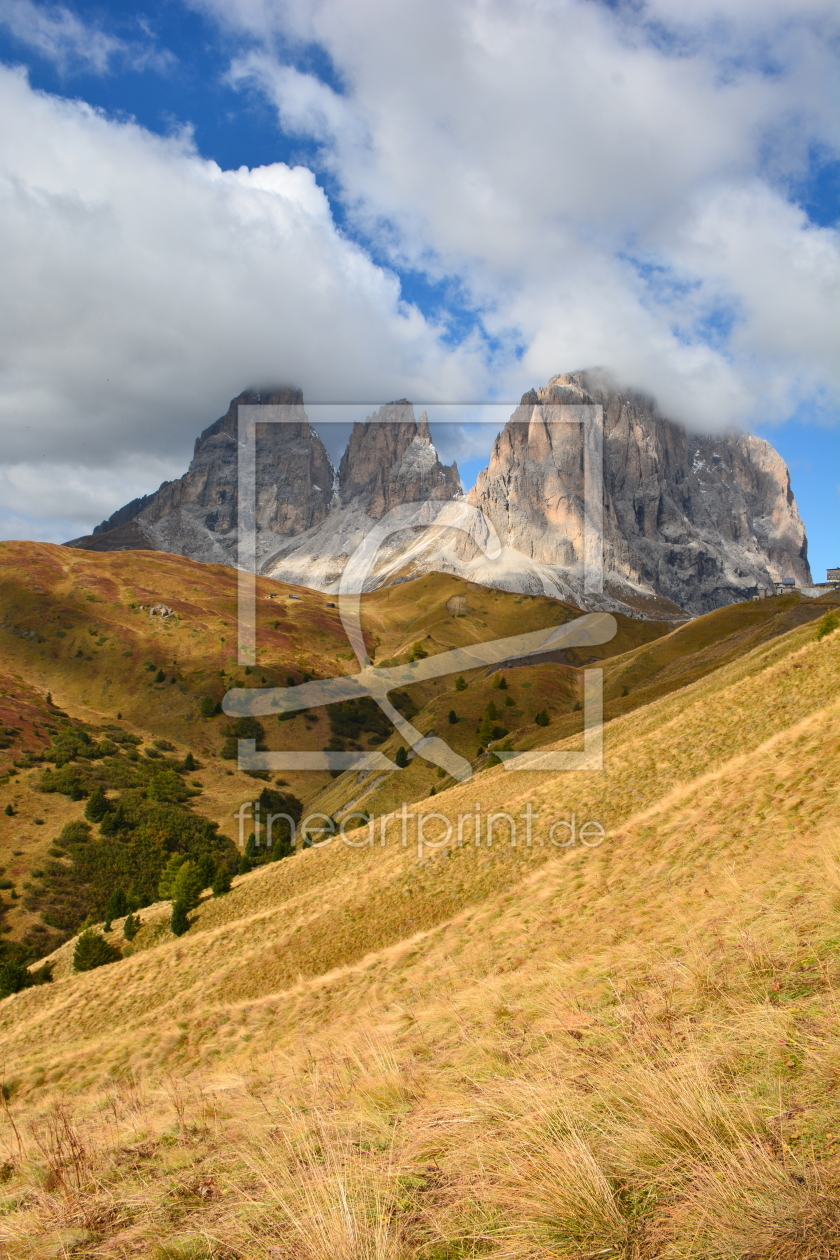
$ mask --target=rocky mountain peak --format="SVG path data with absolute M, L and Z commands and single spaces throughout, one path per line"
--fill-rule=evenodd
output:
M 810 580 L 804 527 L 792 496 L 787 468 L 779 455 L 762 439 L 738 433 L 699 434 L 663 417 L 654 400 L 640 393 L 620 391 L 603 371 L 592 370 L 553 377 L 545 387 L 528 392 L 495 443 L 488 469 L 481 473 L 469 497 L 495 525 L 505 544 L 534 565 L 534 581 L 552 581 L 552 570 L 561 588 L 573 595 L 582 586 L 583 538 L 583 452 L 580 428 L 576 424 L 550 423 L 550 404 L 600 404 L 603 408 L 604 458 L 604 553 L 606 585 L 619 599 L 660 595 L 695 614 L 765 591 L 772 592 L 779 577 L 789 576 L 806 585 Z
M 416 421 L 413 405 L 405 399 L 385 405 L 362 423 L 355 423 L 339 468 L 339 494 L 342 505 L 361 504 L 372 519 L 379 519 L 395 505 L 429 499 L 451 499 L 462 492 L 457 465 L 442 466 L 432 442 L 426 412 Z
M 592 369 L 553 376 L 545 386 L 527 391 L 495 442 L 489 462 L 467 497 L 494 526 L 503 547 L 492 562 L 469 539 L 407 529 L 389 540 L 370 580 L 377 584 L 404 572 L 443 569 L 491 586 L 548 594 L 587 606 L 583 582 L 583 444 L 580 424 L 554 421 L 553 405 L 600 404 L 603 409 L 604 483 L 603 487 L 605 592 L 599 606 L 676 613 L 675 605 L 695 614 L 769 590 L 783 576 L 808 584 L 807 544 L 783 459 L 762 439 L 738 433 L 694 433 L 663 416 L 651 397 L 619 388 L 604 370 Z M 417 419 L 408 399 L 396 400 L 354 425 L 337 473 L 305 413 L 301 391 L 287 386 L 241 393 L 222 417 L 200 433 L 189 469 L 184 476 L 127 505 L 98 528 L 95 539 L 75 540 L 74 545 L 121 549 L 146 545 L 207 561 L 237 562 L 237 409 L 240 404 L 284 403 L 297 411 L 293 423 L 257 425 L 257 557 L 263 572 L 285 580 L 335 591 L 347 561 L 374 523 L 400 504 L 458 498 L 462 493 L 457 466 L 441 464 L 424 413 Z

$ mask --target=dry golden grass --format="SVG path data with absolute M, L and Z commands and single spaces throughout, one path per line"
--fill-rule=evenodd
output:
M 0 1124 L 4 1152 L 0 1244 L 11 1260 L 56 1256 L 274 1260 L 432 1260 L 614 1257 L 626 1260 L 826 1260 L 840 1253 L 840 1117 L 838 1113 L 840 925 L 836 764 L 840 750 L 840 631 L 816 643 L 812 626 L 801 626 L 607 726 L 605 775 L 509 775 L 500 767 L 436 797 L 434 808 L 468 813 L 474 800 L 517 813 L 528 799 L 547 817 L 600 818 L 610 834 L 599 849 L 475 847 L 467 830 L 464 845 L 419 861 L 414 848 L 328 846 L 242 876 L 227 897 L 203 903 L 191 932 L 176 941 L 148 926 L 135 956 L 83 976 L 64 975 L 50 987 L 22 992 L 0 1005 L 0 1055 L 10 1096 Z

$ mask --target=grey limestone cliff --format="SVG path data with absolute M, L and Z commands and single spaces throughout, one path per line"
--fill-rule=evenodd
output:
M 614 388 L 603 374 L 592 372 L 554 377 L 545 388 L 528 392 L 497 439 L 487 469 L 481 473 L 469 498 L 493 523 L 506 547 L 529 560 L 544 579 L 581 592 L 583 573 L 583 446 L 578 425 L 551 422 L 553 404 L 602 405 L 604 465 L 603 520 L 605 589 L 620 600 L 656 594 L 695 614 L 774 589 L 774 582 L 789 575 L 800 584 L 810 581 L 805 531 L 792 494 L 787 466 L 764 440 L 740 433 L 696 434 L 661 416 L 653 399 Z
M 147 546 L 200 560 L 237 563 L 237 407 L 239 403 L 286 403 L 300 412 L 294 423 L 257 425 L 257 567 L 268 576 L 335 592 L 348 560 L 375 524 L 400 505 L 453 500 L 480 511 L 486 538 L 495 533 L 501 551 L 491 559 L 468 537 L 453 530 L 404 530 L 384 541 L 371 580 L 377 584 L 431 569 L 450 571 L 486 585 L 527 592 L 541 591 L 586 607 L 606 607 L 653 615 L 697 614 L 772 589 L 781 578 L 810 582 L 805 534 L 783 459 L 764 440 L 740 433 L 697 434 L 662 416 L 652 398 L 616 387 L 602 372 L 589 371 L 554 377 L 545 387 L 527 393 L 496 440 L 489 463 L 465 499 L 456 466 L 443 466 L 432 442 L 425 414 L 416 419 L 409 401 L 390 403 L 354 427 L 337 471 L 317 434 L 308 422 L 299 390 L 248 391 L 232 401 L 228 412 L 200 435 L 188 473 L 118 511 L 90 537 L 69 544 L 101 550 Z M 557 404 L 603 408 L 603 595 L 593 596 L 583 588 L 583 445 L 581 425 L 557 422 Z

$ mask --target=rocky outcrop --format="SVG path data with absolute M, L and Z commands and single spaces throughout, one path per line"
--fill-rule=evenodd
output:
M 374 524 L 400 505 L 450 500 L 461 496 L 462 490 L 456 464 L 442 466 L 431 439 L 426 413 L 416 421 L 412 404 L 404 399 L 381 408 L 362 423 L 355 423 L 339 467 L 332 511 L 323 522 L 279 547 L 272 555 L 265 555 L 260 570 L 272 577 L 332 591 L 337 589 L 344 567 Z M 392 539 L 379 557 L 373 581 L 382 583 L 404 564 L 413 541 L 409 530 Z
M 606 594 L 622 600 L 658 594 L 694 614 L 750 597 L 762 589 L 772 594 L 776 580 L 790 575 L 800 584 L 810 581 L 805 533 L 791 490 L 788 471 L 781 457 L 762 439 L 738 433 L 715 435 L 694 434 L 661 416 L 653 399 L 617 390 L 599 373 L 577 373 L 553 378 L 545 388 L 527 393 L 494 446 L 489 466 L 479 476 L 470 498 L 496 528 L 506 548 L 531 562 L 532 583 L 540 579 L 581 597 L 583 582 L 583 449 L 579 425 L 551 422 L 553 404 L 602 405 L 604 432 L 604 566 Z
M 280 389 L 257 394 L 249 390 L 232 400 L 228 412 L 199 436 L 188 472 L 179 480 L 163 484 L 136 518 L 136 524 L 158 549 L 184 554 L 195 559 L 236 563 L 238 507 L 238 404 L 285 404 L 299 411 L 299 422 L 258 425 L 256 433 L 256 521 L 258 537 L 289 537 L 311 528 L 327 517 L 333 494 L 333 467 L 319 436 L 310 426 L 304 411 L 302 394 L 296 389 Z
M 432 443 L 426 412 L 415 422 L 413 406 L 405 399 L 382 408 L 365 422 L 354 424 L 347 447 L 339 466 L 339 495 L 341 506 L 363 506 L 368 516 L 377 521 L 396 505 L 427 500 L 449 499 L 462 493 L 457 465 L 442 466 Z
M 494 532 L 502 549 L 491 558 L 461 531 L 404 529 L 383 542 L 371 580 L 375 585 L 432 569 L 454 572 L 482 584 L 532 593 L 540 591 L 586 607 L 602 607 L 660 616 L 701 613 L 767 590 L 783 577 L 809 584 L 806 541 L 784 461 L 764 440 L 739 433 L 708 435 L 692 433 L 661 415 L 653 399 L 615 387 L 602 373 L 586 372 L 554 377 L 544 388 L 528 392 L 495 442 L 489 463 L 464 501 L 457 468 L 440 464 L 424 413 L 418 420 L 406 399 L 388 405 L 355 426 L 337 472 L 306 416 L 300 391 L 247 392 L 232 401 L 228 412 L 200 435 L 188 473 L 118 511 L 90 537 L 69 544 L 101 550 L 146 546 L 209 561 L 237 563 L 237 408 L 240 403 L 284 403 L 296 409 L 294 423 L 258 425 L 256 448 L 257 561 L 261 573 L 287 581 L 334 592 L 348 561 L 375 524 L 400 505 L 457 500 L 481 512 L 487 538 Z M 584 463 L 581 425 L 558 421 L 557 404 L 603 408 L 603 594 L 595 596 L 584 589 Z
M 310 529 L 327 518 L 334 495 L 335 471 L 318 434 L 309 426 L 300 390 L 283 388 L 263 392 L 245 391 L 231 401 L 228 411 L 198 436 L 189 470 L 179 479 L 163 483 L 155 493 L 133 501 L 96 529 L 90 538 L 73 540 L 69 545 L 98 550 L 124 550 L 131 546 L 171 552 L 202 561 L 236 564 L 238 543 L 238 404 L 284 404 L 299 412 L 299 418 L 289 423 L 258 425 L 256 432 L 256 523 L 260 550 L 274 550 L 278 542 Z
M 108 533 L 134 520 L 144 508 L 152 502 L 154 495 L 150 494 L 136 498 L 121 508 L 93 529 L 92 536 Z

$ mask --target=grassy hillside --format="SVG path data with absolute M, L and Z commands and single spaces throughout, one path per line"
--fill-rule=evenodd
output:
M 314 848 L 236 879 L 229 895 L 203 899 L 185 936 L 171 937 L 166 903 L 142 911 L 143 928 L 121 962 L 74 975 L 67 944 L 55 955 L 55 980 L 0 1002 L 0 1047 L 5 1068 L 4 1177 L 0 1238 L 8 1256 L 255 1257 L 259 1260 L 451 1260 L 466 1256 L 812 1260 L 840 1253 L 840 1116 L 837 1109 L 837 986 L 840 981 L 840 857 L 836 773 L 840 743 L 840 630 L 817 636 L 811 607 L 771 601 L 717 614 L 614 659 L 606 668 L 637 703 L 608 722 L 604 774 L 512 774 L 498 766 L 413 804 L 386 828 Z M 416 834 L 438 835 L 446 820 L 417 819 L 435 810 L 456 824 L 448 843 L 418 847 Z M 525 672 L 536 683 L 544 665 L 508 671 L 509 690 L 519 697 Z M 580 827 L 596 821 L 606 835 L 591 847 L 580 842 Z M 487 834 L 493 812 L 509 813 L 517 824 L 516 846 L 503 819 Z M 531 844 L 522 815 L 531 807 Z
M 234 812 L 243 800 L 253 799 L 262 786 L 238 771 L 227 718 L 213 709 L 231 686 L 279 685 L 354 671 L 357 667 L 334 602 L 321 594 L 261 579 L 257 581 L 258 666 L 241 668 L 236 657 L 237 574 L 224 566 L 203 565 L 167 553 L 93 553 L 42 544 L 0 543 L 0 662 L 0 895 L 0 964 L 9 953 L 9 941 L 36 957 L 55 944 L 55 934 L 83 921 L 86 902 L 77 887 L 75 922 L 49 887 L 66 880 L 58 866 L 79 862 L 61 841 L 64 827 L 83 818 L 86 794 L 97 784 L 113 794 L 120 786 L 101 758 L 74 799 L 61 790 L 48 795 L 41 791 L 55 735 L 71 729 L 96 743 L 131 740 L 141 760 L 167 758 L 177 767 L 189 754 L 199 767 L 188 776 L 192 811 L 235 836 Z M 560 623 L 578 612 L 555 601 L 487 591 L 454 578 L 435 574 L 373 594 L 365 599 L 363 613 L 370 650 L 380 659 L 407 660 L 419 642 L 424 653 Z M 393 730 L 378 710 L 368 713 L 337 742 L 335 714 L 322 709 L 262 724 L 266 748 L 369 747 L 380 746 Z M 600 651 L 623 651 L 647 642 L 669 626 L 620 618 L 617 639 Z M 547 693 L 563 709 L 572 708 L 573 669 L 555 664 L 542 667 Z M 303 801 L 310 802 L 333 782 L 324 772 L 297 772 L 281 783 Z M 446 685 L 443 679 L 411 688 L 410 705 L 423 712 Z M 527 726 L 535 710 L 521 705 L 508 711 L 505 730 Z M 412 774 L 402 782 L 411 799 L 428 792 L 423 775 Z

